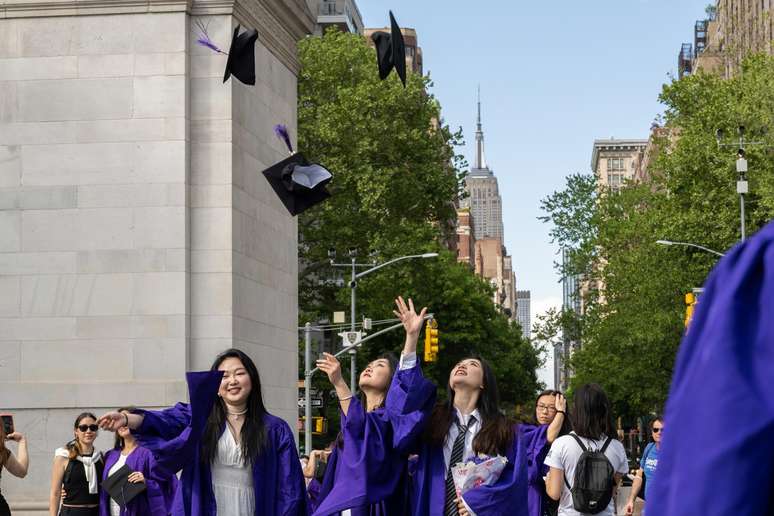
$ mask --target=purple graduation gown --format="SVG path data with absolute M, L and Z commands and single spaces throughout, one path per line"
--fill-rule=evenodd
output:
M 138 447 L 130 453 L 126 460 L 126 464 L 131 470 L 141 472 L 145 478 L 146 491 L 133 499 L 126 508 L 121 510 L 121 516 L 168 516 L 178 483 L 178 478 L 174 475 L 159 477 L 152 452 L 142 446 Z M 118 448 L 107 452 L 104 457 L 105 465 L 103 476 L 103 481 L 108 478 L 109 470 L 117 461 L 121 452 Z M 100 516 L 110 516 L 110 496 L 103 488 L 100 492 Z
M 772 382 L 774 365 L 774 223 L 769 223 L 766 227 L 723 257 L 710 275 L 678 354 L 665 414 L 665 429 L 656 474 L 648 493 L 646 513 L 656 516 L 774 515 L 774 499 L 770 490 L 774 484 L 774 388 Z
M 352 399 L 346 416 L 342 414 L 341 419 L 344 448 L 335 448 L 329 459 L 314 516 L 326 516 L 339 513 L 342 509 L 351 509 L 353 516 L 401 515 L 406 513 L 406 482 L 408 452 L 414 446 L 435 403 L 436 387 L 422 375 L 420 366 L 396 371 L 382 408 L 367 412 L 357 398 Z
M 527 461 L 528 483 L 528 500 L 529 516 L 543 516 L 543 504 L 545 493 L 545 484 L 543 478 L 548 468 L 543 464 L 549 448 L 547 444 L 547 433 L 548 425 L 520 424 L 518 429 L 520 438 L 525 449 Z
M 157 461 L 157 467 L 165 474 L 182 470 L 180 486 L 175 495 L 171 513 L 176 516 L 215 516 L 217 512 L 212 486 L 210 462 L 201 458 L 201 443 L 207 418 L 214 404 L 222 377 L 222 371 L 208 372 L 187 373 L 187 379 L 191 405 L 179 403 L 173 407 L 162 411 L 141 411 L 144 416 L 143 424 L 136 432 L 142 443 L 153 451 Z M 256 511 L 254 516 L 299 516 L 308 514 L 308 502 L 300 462 L 297 453 L 293 434 L 285 421 L 267 413 L 264 417 L 267 444 L 252 466 Z
M 474 488 L 463 495 L 464 500 L 477 516 L 528 516 L 528 487 L 527 454 L 523 441 L 518 436 L 518 430 L 514 427 L 515 434 L 512 445 L 506 454 L 508 462 L 495 485 Z M 445 483 L 446 471 L 442 447 L 424 443 L 421 448 L 415 465 L 412 465 L 412 482 L 410 488 L 411 516 L 443 516 L 445 496 Z

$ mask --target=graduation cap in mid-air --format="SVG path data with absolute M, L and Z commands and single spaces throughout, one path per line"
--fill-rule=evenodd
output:
M 218 53 L 228 56 L 223 80 L 224 84 L 232 74 L 235 77 L 241 82 L 248 85 L 254 85 L 256 80 L 255 73 L 255 59 L 254 48 L 258 35 L 257 29 L 247 30 L 240 34 L 240 25 L 235 27 L 228 54 L 215 45 L 212 41 L 207 32 L 207 27 L 200 21 L 196 21 L 197 25 L 199 29 L 200 33 L 197 43 Z
M 264 170 L 263 173 L 286 208 L 293 217 L 332 196 L 325 187 L 332 178 L 332 174 L 326 168 L 319 164 L 309 163 L 301 153 L 294 153 L 292 148 L 287 130 L 284 125 L 277 125 L 275 129 L 276 134 L 283 140 L 292 154 L 288 157 Z
M 380 80 L 385 80 L 393 68 L 394 68 L 405 88 L 406 84 L 406 72 L 405 45 L 402 33 L 391 11 L 390 12 L 391 30 L 390 34 L 380 31 L 373 33 L 371 37 L 374 42 L 376 49 Z

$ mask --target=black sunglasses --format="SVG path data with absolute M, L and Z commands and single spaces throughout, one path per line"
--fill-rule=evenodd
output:
M 655 433 L 660 433 L 663 429 L 663 427 L 659 427 L 661 428 L 652 428 L 652 432 Z
M 82 424 L 77 427 L 79 431 L 83 432 L 90 431 L 94 432 L 98 431 L 98 427 L 99 428 L 97 424 L 85 425 L 87 424 Z

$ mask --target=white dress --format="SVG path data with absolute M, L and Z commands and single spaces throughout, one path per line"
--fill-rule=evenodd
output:
M 227 427 L 219 439 L 216 457 L 212 464 L 212 483 L 218 515 L 224 516 L 245 515 L 255 515 L 255 502 L 253 484 L 253 473 L 249 463 L 245 463 L 241 450 L 230 431 Z

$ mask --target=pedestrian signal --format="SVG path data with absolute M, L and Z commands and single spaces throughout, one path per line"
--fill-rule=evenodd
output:
M 437 329 L 438 325 L 435 319 L 431 319 L 426 324 L 424 355 L 424 360 L 426 363 L 436 361 L 439 348 L 439 330 Z

